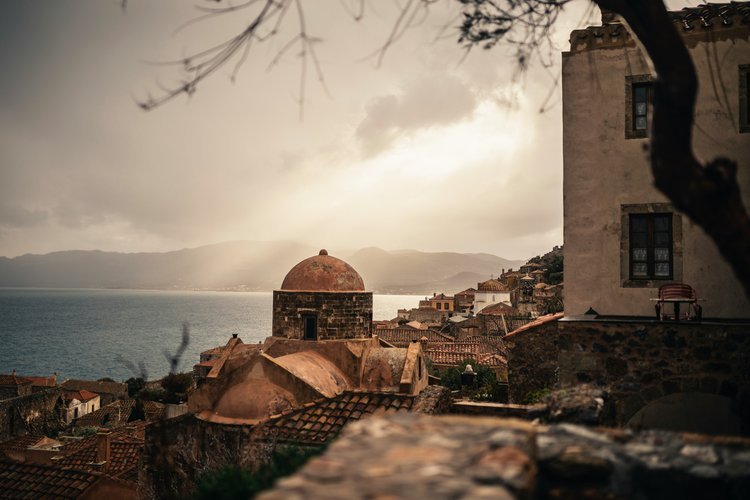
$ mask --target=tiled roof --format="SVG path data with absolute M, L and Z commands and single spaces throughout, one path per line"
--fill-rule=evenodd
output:
M 477 314 L 480 315 L 490 315 L 495 316 L 512 314 L 514 312 L 514 308 L 507 304 L 500 302 L 501 303 L 492 304 L 481 309 Z
M 74 390 L 85 390 L 99 394 L 126 395 L 127 393 L 127 385 L 124 383 L 112 382 L 90 381 L 85 380 L 69 379 L 61 383 L 60 386 L 65 389 Z
M 0 374 L 0 385 L 9 386 L 13 386 L 31 384 L 32 382 L 29 378 L 25 377 L 18 376 L 14 374 Z
M 201 356 L 220 356 L 225 348 L 227 347 L 225 346 L 219 346 L 207 350 L 200 353 Z
M 411 409 L 415 396 L 402 394 L 378 392 L 360 392 L 348 391 L 330 399 L 322 399 L 271 417 L 258 427 L 258 431 L 263 438 L 273 440 L 304 444 L 323 444 L 335 437 L 348 422 L 358 420 L 379 411 L 394 411 Z
M 83 389 L 78 391 L 66 391 L 63 393 L 65 399 L 76 399 L 80 401 L 88 401 L 97 397 L 99 397 L 99 395 Z
M 420 341 L 422 337 L 426 337 L 428 342 L 444 342 L 453 340 L 450 336 L 431 330 L 420 330 L 401 328 L 395 329 L 378 329 L 375 332 L 380 338 L 398 347 L 406 347 L 413 341 Z
M 42 500 L 53 499 L 77 498 L 99 479 L 97 475 L 87 472 L 72 470 L 67 470 L 52 466 L 23 463 L 5 462 L 0 460 L 0 497 L 5 498 Z
M 491 279 L 480 283 L 478 283 L 478 291 L 481 292 L 504 291 L 508 291 L 508 287 L 497 279 Z
M 43 387 L 54 387 L 56 384 L 56 376 L 52 376 L 48 377 L 26 377 L 31 380 L 34 386 Z
M 27 435 L 13 438 L 0 443 L 0 457 L 5 453 L 3 452 L 21 451 L 26 449 L 31 446 L 33 446 L 44 438 L 44 436 L 36 435 Z
M 432 301 L 441 300 L 452 300 L 455 298 L 452 296 L 447 296 L 443 293 L 440 293 L 428 299 L 428 300 Z
M 144 440 L 122 433 L 112 433 L 110 447 L 110 463 L 107 474 L 115 476 L 129 472 L 132 468 L 138 468 L 141 453 L 144 446 Z M 54 463 L 59 467 L 80 470 L 89 470 L 92 463 L 97 463 L 98 439 L 95 435 L 82 440 L 86 443 L 74 452 L 66 455 Z
M 507 364 L 504 343 L 498 340 L 481 337 L 477 337 L 476 340 L 449 342 L 444 343 L 426 349 L 426 354 L 432 361 L 435 365 L 454 365 L 466 359 L 475 359 L 479 366 L 499 366 Z
M 135 400 L 129 399 L 127 400 L 118 400 L 95 411 L 87 414 L 76 420 L 76 427 L 114 427 L 127 423 L 132 411 L 135 406 Z M 148 401 L 144 401 L 144 409 L 147 421 L 157 420 L 162 417 L 164 410 L 164 404 Z

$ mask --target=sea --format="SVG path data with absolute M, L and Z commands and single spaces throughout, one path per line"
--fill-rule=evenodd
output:
M 177 352 L 182 340 L 183 324 L 188 328 L 189 340 L 177 366 L 177 371 L 189 371 L 198 360 L 200 352 L 225 343 L 235 332 L 246 343 L 259 343 L 271 334 L 272 312 L 272 292 L 150 291 L 136 290 L 0 288 L 0 373 L 10 373 L 14 368 L 19 375 L 47 376 L 56 373 L 59 381 L 69 378 L 96 379 L 107 377 L 120 381 L 145 373 L 148 379 L 158 379 L 170 371 L 170 360 Z M 390 319 L 396 316 L 397 309 L 417 307 L 421 296 L 374 294 L 373 299 L 373 319 Z

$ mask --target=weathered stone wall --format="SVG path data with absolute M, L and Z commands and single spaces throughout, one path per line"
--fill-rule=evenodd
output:
M 260 500 L 345 498 L 350 499 L 385 498 L 473 498 L 518 499 L 545 498 L 571 499 L 582 498 L 657 498 L 661 499 L 750 498 L 750 440 L 739 438 L 712 439 L 700 436 L 655 431 L 636 433 L 611 429 L 594 429 L 568 424 L 541 426 L 511 419 L 447 416 L 439 417 L 401 413 L 366 419 L 350 425 L 323 455 L 312 459 L 295 475 L 278 481 L 274 489 L 259 496 Z
M 273 336 L 304 340 L 304 323 L 303 316 L 309 314 L 317 317 L 317 338 L 321 340 L 348 338 L 363 338 L 371 336 L 372 310 L 372 292 L 320 292 L 274 291 L 273 300 L 273 317 L 272 332 Z
M 669 394 L 698 392 L 725 396 L 733 402 L 733 410 L 743 423 L 742 433 L 750 434 L 750 325 L 682 322 L 572 321 L 560 320 L 559 325 L 559 354 L 560 386 L 565 387 L 590 382 L 607 387 L 614 405 L 616 422 L 624 425 L 636 412 L 647 404 Z
M 248 469 L 256 468 L 271 452 L 267 444 L 257 442 L 252 439 L 253 425 L 225 425 L 208 422 L 195 418 L 191 413 L 177 418 L 158 422 L 147 427 L 144 454 L 144 461 L 140 481 L 144 486 L 143 495 L 148 498 L 189 498 L 193 495 L 196 480 L 205 472 L 218 469 L 229 464 L 238 465 Z
M 552 322 L 541 326 L 516 333 L 504 337 L 508 356 L 508 374 L 509 398 L 511 403 L 528 403 L 542 392 L 553 389 L 558 386 L 559 379 L 558 358 L 558 335 L 557 322 Z
M 733 418 L 739 418 L 738 428 L 731 431 L 750 435 L 750 324 L 707 322 L 663 322 L 643 320 L 564 320 L 506 336 L 511 403 L 527 403 L 529 394 L 541 395 L 542 391 L 591 383 L 606 388 L 612 407 L 611 423 L 625 426 L 640 409 L 671 394 L 708 394 L 724 397 Z M 710 432 L 711 428 L 700 431 Z
M 0 441 L 16 436 L 31 434 L 43 434 L 56 431 L 65 426 L 61 419 L 62 411 L 62 390 L 55 388 L 51 388 L 45 391 L 0 401 Z

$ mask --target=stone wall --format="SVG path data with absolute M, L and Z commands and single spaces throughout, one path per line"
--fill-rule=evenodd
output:
M 704 401 L 713 401 L 726 407 L 727 418 L 740 420 L 726 428 L 724 432 L 750 434 L 750 324 L 707 322 L 662 322 L 646 320 L 620 320 L 606 319 L 578 320 L 564 319 L 505 337 L 508 348 L 508 366 L 511 403 L 527 403 L 530 395 L 541 395 L 548 390 L 590 383 L 606 388 L 612 407 L 612 424 L 627 425 L 638 412 L 652 403 L 662 402 L 699 408 L 713 405 Z M 675 422 L 675 428 L 705 432 L 722 432 L 719 426 L 697 429 Z M 672 401 L 662 399 L 678 393 L 688 396 Z M 712 400 L 698 394 L 716 396 Z
M 371 336 L 372 310 L 372 292 L 319 292 L 273 291 L 273 319 L 272 332 L 273 336 L 304 340 L 304 316 L 309 314 L 317 317 L 317 338 L 321 340 L 348 338 L 363 338 Z
M 553 389 L 558 386 L 559 367 L 558 362 L 558 335 L 557 322 L 552 322 L 512 334 L 504 337 L 508 355 L 508 374 L 509 398 L 511 403 L 527 403 L 534 402 L 542 393 Z
M 727 397 L 732 403 L 732 409 L 741 420 L 743 434 L 750 434 L 750 324 L 624 321 L 572 321 L 560 320 L 559 325 L 559 354 L 560 386 L 565 387 L 588 382 L 607 387 L 614 405 L 616 422 L 626 424 L 634 414 L 649 403 L 674 393 L 706 393 Z
M 52 388 L 45 391 L 0 401 L 0 441 L 6 440 L 12 437 L 30 434 L 44 434 L 56 431 L 64 427 L 64 423 L 61 419 L 62 411 L 62 391 L 56 388 Z
M 707 437 L 655 431 L 637 433 L 612 429 L 594 429 L 568 424 L 541 426 L 511 419 L 452 416 L 431 416 L 399 413 L 388 416 L 373 417 L 351 424 L 323 455 L 312 459 L 296 474 L 278 481 L 274 489 L 259 496 L 260 500 L 345 498 L 350 499 L 388 498 L 471 498 L 520 499 L 543 498 L 573 499 L 580 498 L 661 498 L 677 499 L 696 498 L 750 498 L 750 440 L 739 438 L 711 439 Z

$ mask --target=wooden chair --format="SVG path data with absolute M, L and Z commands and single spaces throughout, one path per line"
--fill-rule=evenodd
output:
M 659 320 L 663 320 L 667 319 L 678 320 L 682 319 L 689 320 L 696 320 L 700 321 L 702 317 L 702 308 L 698 303 L 698 299 L 696 291 L 689 285 L 681 283 L 674 283 L 661 286 L 658 291 L 659 296 L 655 305 L 656 315 Z M 687 308 L 684 312 L 680 312 L 680 308 L 681 304 L 686 304 Z

